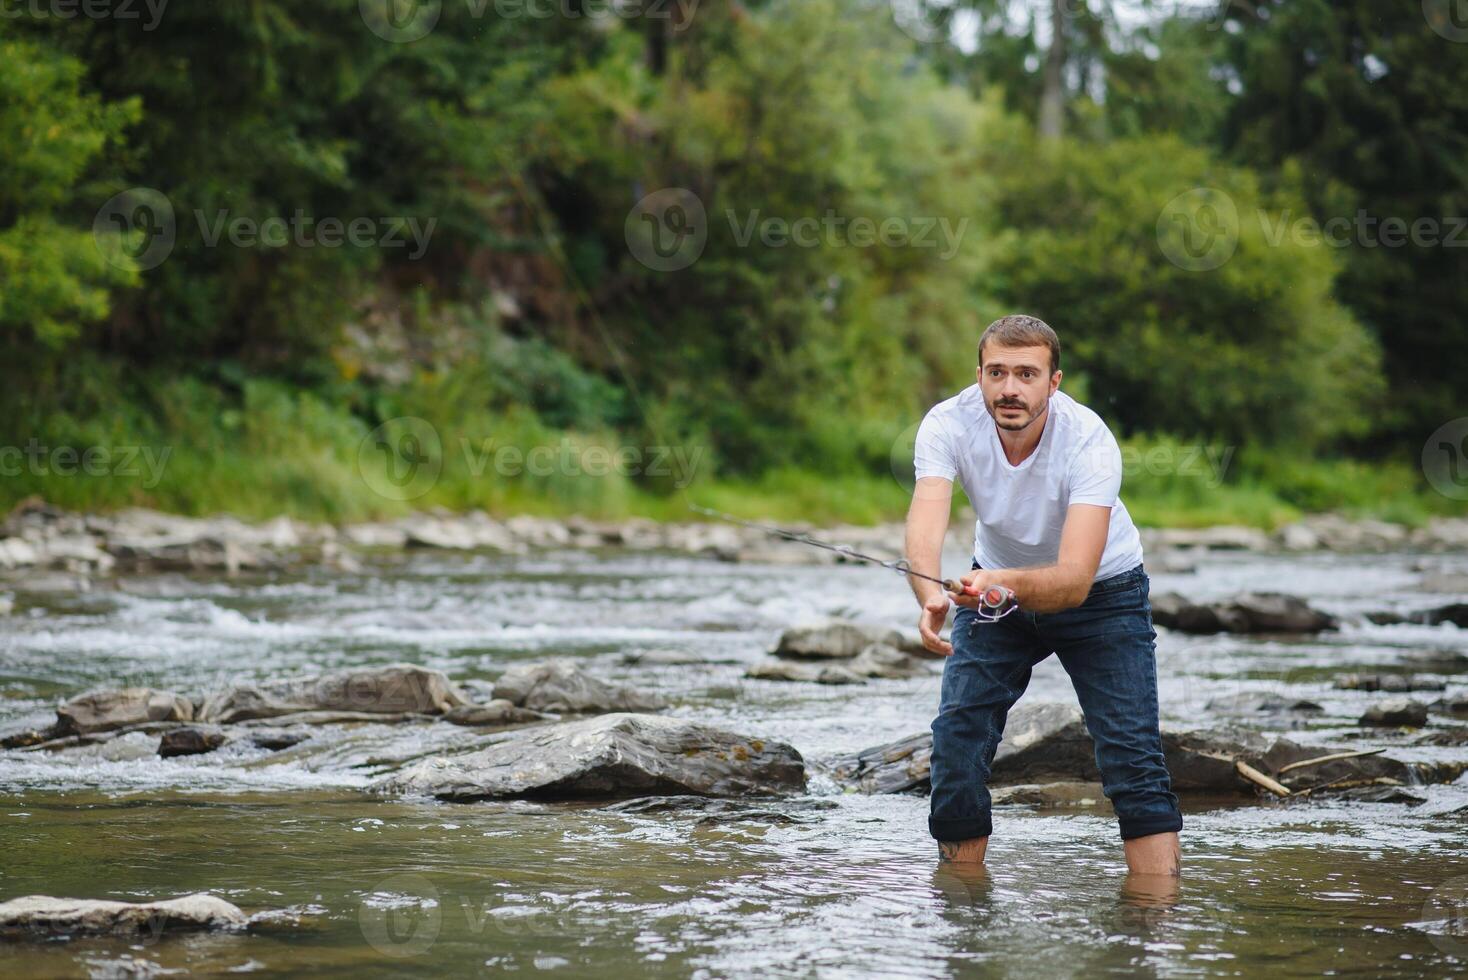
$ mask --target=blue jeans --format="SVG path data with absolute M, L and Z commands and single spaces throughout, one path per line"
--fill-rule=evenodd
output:
M 1083 605 L 1054 613 L 1035 613 L 1020 609 L 991 624 L 980 620 L 972 608 L 959 606 L 950 632 L 953 651 L 944 664 L 939 714 L 932 723 L 930 834 L 941 842 L 990 836 L 992 830 L 991 798 L 986 785 L 1009 710 L 1027 688 L 1033 667 L 1054 652 L 1070 677 L 1094 744 L 1104 792 L 1119 818 L 1121 838 L 1128 839 L 1182 829 L 1177 797 L 1172 793 L 1161 742 L 1148 576 L 1141 565 L 1093 584 Z

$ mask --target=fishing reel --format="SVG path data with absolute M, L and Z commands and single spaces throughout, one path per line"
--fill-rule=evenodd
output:
M 1017 596 L 1012 590 L 1003 586 L 995 585 L 985 590 L 978 596 L 979 604 L 974 610 L 978 618 L 987 622 L 993 622 L 1001 619 L 1018 608 Z

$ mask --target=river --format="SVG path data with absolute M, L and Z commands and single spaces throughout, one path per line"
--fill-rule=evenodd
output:
M 1184 874 L 1174 895 L 1127 883 L 1113 817 L 1103 807 L 999 807 L 986 877 L 960 876 L 937 864 L 924 797 L 846 794 L 812 766 L 807 796 L 709 803 L 683 798 L 600 805 L 515 802 L 462 805 L 372 798 L 361 789 L 405 758 L 474 743 L 476 731 L 442 723 L 324 728 L 312 741 L 277 753 L 231 746 L 211 755 L 159 760 L 154 736 L 138 734 L 66 754 L 0 752 L 0 900 L 30 894 L 145 900 L 208 890 L 258 915 L 248 933 L 81 940 L 0 947 L 8 977 L 261 973 L 273 976 L 470 976 L 514 971 L 564 976 L 827 977 L 1094 976 L 1444 976 L 1468 971 L 1468 816 L 1468 782 L 1417 788 L 1422 805 L 1319 801 L 1285 805 L 1185 798 Z M 742 565 L 673 554 L 566 550 L 512 557 L 415 551 L 369 558 L 360 573 L 320 568 L 233 576 L 120 575 L 85 593 L 28 592 L 23 579 L 6 585 L 15 607 L 0 623 L 0 724 L 46 717 L 58 700 L 95 687 L 137 684 L 196 693 L 241 677 L 263 678 L 407 660 L 443 670 L 457 681 L 492 680 L 510 664 L 554 654 L 576 658 L 596 675 L 662 692 L 672 714 L 791 742 L 809 762 L 926 730 L 937 706 L 938 676 L 839 687 L 743 678 L 787 625 L 831 615 L 913 629 L 916 609 L 900 577 L 869 566 Z M 1341 631 L 1307 638 L 1189 637 L 1158 630 L 1163 721 L 1180 726 L 1223 724 L 1205 705 L 1241 691 L 1273 691 L 1317 701 L 1326 711 L 1309 722 L 1312 740 L 1387 747 L 1402 759 L 1462 758 L 1465 748 L 1414 746 L 1390 731 L 1361 733 L 1354 720 L 1376 695 L 1332 688 L 1335 674 L 1392 664 L 1406 651 L 1468 652 L 1468 631 L 1448 626 L 1370 625 L 1362 610 L 1418 608 L 1448 599 L 1418 593 L 1421 556 L 1203 554 L 1192 572 L 1152 572 L 1152 587 L 1206 600 L 1248 588 L 1290 591 L 1345 619 Z M 1075 700 L 1054 658 L 1037 669 L 1026 700 Z M 630 656 L 666 650 L 698 653 L 707 664 L 645 666 Z M 1427 558 L 1434 569 L 1468 572 L 1468 555 Z M 1466 675 L 1447 673 L 1448 693 L 1463 692 Z M 944 567 L 967 567 L 959 552 Z

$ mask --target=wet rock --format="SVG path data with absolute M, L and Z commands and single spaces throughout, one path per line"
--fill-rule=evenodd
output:
M 802 662 L 775 658 L 768 658 L 749 667 L 744 676 L 750 679 L 817 683 L 837 685 L 844 684 L 865 684 L 865 678 L 844 665 Z
M 271 751 L 282 751 L 309 740 L 314 734 L 307 728 L 271 728 L 267 727 L 249 732 L 249 740 L 255 747 Z
M 622 662 L 629 665 L 652 666 L 684 666 L 718 664 L 730 664 L 742 662 L 734 658 L 706 657 L 693 652 L 678 650 L 650 650 L 623 654 Z
M 1234 695 L 1210 699 L 1205 706 L 1204 710 L 1229 715 L 1254 715 L 1317 714 L 1323 712 L 1323 706 L 1310 700 L 1285 698 L 1273 693 L 1263 692 L 1241 692 Z
M 242 683 L 207 696 L 197 720 L 222 724 L 300 714 L 306 712 L 349 712 L 373 715 L 437 715 L 469 701 L 442 672 L 402 663 L 376 668 L 349 669 L 321 675 L 261 683 Z
M 1332 790 L 1328 794 L 1330 798 L 1372 803 L 1400 803 L 1410 807 L 1426 803 L 1426 797 L 1415 794 L 1399 786 L 1382 785 L 1353 787 L 1337 791 Z
M 929 730 L 891 742 L 825 761 L 822 765 L 836 782 L 866 794 L 887 794 L 918 790 L 927 792 L 930 787 L 932 736 Z
M 1230 727 L 1214 730 L 1179 731 L 1164 730 L 1162 734 L 1163 750 L 1174 791 L 1223 793 L 1248 791 L 1253 787 L 1237 773 L 1236 762 L 1243 761 L 1258 768 L 1270 746 L 1268 741 L 1257 732 Z
M 1271 546 L 1270 536 L 1256 528 L 1228 525 L 1219 525 L 1205 528 L 1168 528 L 1148 529 L 1144 531 L 1144 547 L 1148 550 L 1159 550 L 1167 548 L 1191 548 L 1196 549 L 1261 551 L 1268 550 Z
M 543 518 L 526 515 L 519 515 L 506 519 L 503 523 L 506 530 L 518 541 L 532 548 L 539 549 L 564 548 L 571 543 L 571 532 L 561 521 L 551 518 Z
M 214 751 L 226 743 L 227 737 L 224 731 L 216 727 L 189 726 L 164 733 L 160 739 L 157 754 L 164 758 L 204 754 Z
M 748 668 L 744 676 L 759 679 L 795 681 L 835 684 L 863 683 L 867 678 L 900 679 L 932 675 L 934 671 L 933 661 L 916 657 L 885 644 L 871 644 L 850 660 L 831 662 L 769 658 Z
M 1426 704 L 1407 698 L 1391 698 L 1379 702 L 1368 708 L 1361 716 L 1358 723 L 1364 725 L 1395 726 L 1408 726 L 1419 727 L 1426 724 L 1428 712 Z
M 1433 710 L 1445 714 L 1461 717 L 1468 717 L 1468 694 L 1458 694 L 1439 699 L 1430 705 Z
M 1468 595 L 1468 573 L 1456 572 L 1434 572 L 1423 576 L 1416 587 L 1421 592 Z
M 1275 739 L 1257 768 L 1273 776 L 1290 789 L 1297 790 L 1334 784 L 1361 784 L 1385 779 L 1397 785 L 1421 781 L 1436 781 L 1437 774 L 1427 767 L 1416 766 L 1382 754 L 1358 756 L 1311 765 L 1282 772 L 1288 766 L 1349 751 L 1349 747 L 1301 745 L 1287 738 Z
M 119 562 L 129 567 L 158 571 L 189 570 L 223 571 L 232 574 L 241 570 L 267 567 L 270 563 L 254 550 L 234 540 L 211 537 L 198 537 L 180 541 L 108 539 L 107 550 Z
M 463 726 L 496 726 L 517 724 L 548 719 L 550 715 L 520 707 L 505 699 L 496 699 L 487 703 L 463 705 L 450 710 L 443 715 L 443 720 Z
M 70 700 L 57 709 L 58 724 L 64 731 L 83 735 L 115 730 L 151 722 L 172 721 L 185 722 L 193 719 L 194 711 L 192 702 L 179 694 L 147 688 L 126 688 L 89 693 Z
M 1336 514 L 1309 515 L 1289 527 L 1289 535 L 1297 545 L 1306 545 L 1312 538 L 1315 546 L 1338 552 L 1379 552 L 1400 548 L 1408 542 L 1408 530 L 1404 525 L 1375 520 L 1352 520 Z M 1283 530 L 1278 537 L 1282 544 L 1289 540 Z M 1299 546 L 1291 550 L 1305 550 Z
M 1429 625 L 1440 625 L 1444 623 L 1450 623 L 1461 628 L 1468 628 L 1468 603 L 1455 603 L 1428 610 L 1413 617 L 1414 621 L 1425 623 Z
M 1101 779 L 1094 760 L 1094 750 L 1078 707 L 1067 703 L 1020 704 L 1011 712 L 992 769 L 990 786 L 1059 782 L 1093 783 Z M 1232 729 L 1210 732 L 1163 732 L 1163 747 L 1175 791 L 1237 792 L 1249 788 L 1235 771 L 1235 759 L 1260 763 L 1269 743 L 1257 733 Z M 822 767 L 838 783 L 864 793 L 928 792 L 930 776 L 931 732 L 920 732 L 896 741 L 824 761 Z
M 506 527 L 490 518 L 484 511 L 474 511 L 462 516 L 448 515 L 440 516 L 418 515 L 404 520 L 400 525 L 405 534 L 405 546 L 457 550 L 488 549 L 508 553 L 524 552 L 527 548 Z
M 454 802 L 496 798 L 577 799 L 676 794 L 728 796 L 801 792 L 805 789 L 804 763 L 797 751 L 785 742 L 749 737 L 704 724 L 658 715 L 618 713 L 509 733 L 488 747 L 468 754 L 423 759 L 373 786 L 379 793 L 427 795 Z
M 1386 692 L 1438 691 L 1445 689 L 1446 683 L 1436 679 L 1420 677 L 1410 674 L 1376 674 L 1348 674 L 1338 676 L 1333 683 L 1335 688 L 1345 690 L 1379 691 Z
M 313 726 L 347 724 L 395 724 L 413 721 L 433 721 L 440 715 L 418 712 L 383 712 L 328 710 L 310 711 L 295 711 L 284 714 L 233 722 L 241 726 L 254 729 L 302 726 Z
M 143 935 L 154 937 L 167 932 L 180 932 L 210 929 L 239 929 L 247 926 L 248 918 L 237 906 L 205 892 L 163 901 L 140 903 L 32 896 L 17 898 L 0 904 L 0 935 L 7 939 L 45 941 L 63 937 L 86 935 Z
M 399 549 L 405 547 L 408 541 L 408 533 L 402 528 L 394 525 L 377 523 L 362 523 L 349 525 L 342 529 L 342 533 L 351 544 L 359 548 L 376 549 Z
M 1410 539 L 1413 546 L 1423 550 L 1439 551 L 1448 550 L 1463 551 L 1468 549 L 1468 518 L 1433 517 L 1424 527 L 1414 529 L 1410 534 Z
M 78 571 L 107 572 L 115 563 L 114 557 L 99 546 L 99 538 L 86 534 L 51 536 L 38 544 L 38 562 Z
M 1419 650 L 1402 653 L 1399 661 L 1402 666 L 1437 673 L 1460 673 L 1468 670 L 1468 656 L 1455 651 L 1443 650 Z
M 35 565 L 39 562 L 40 558 L 35 546 L 21 538 L 14 537 L 0 539 L 0 568 L 10 569 Z
M 1099 778 L 1094 761 L 1094 753 L 1078 707 L 1062 703 L 1020 704 L 1009 714 L 1003 739 L 996 751 L 990 781 L 994 785 L 1067 781 L 1092 781 Z M 932 732 L 928 731 L 827 761 L 824 766 L 838 783 L 851 786 L 865 793 L 893 793 L 915 789 L 928 790 Z
M 493 698 L 506 700 L 514 705 L 540 712 L 591 714 L 589 713 L 654 711 L 666 707 L 666 701 L 660 695 L 604 681 L 589 675 L 569 660 L 557 658 L 547 661 L 516 665 L 507 670 L 496 682 L 493 689 Z
M 868 624 L 839 620 L 827 621 L 801 625 L 784 630 L 772 652 L 775 656 L 803 659 L 843 659 L 854 658 L 871 645 L 878 644 L 896 648 L 906 653 L 930 658 L 936 656 L 926 650 L 917 639 L 905 637 L 903 633 L 895 629 Z
M 1109 803 L 1100 782 L 1059 781 L 1048 783 L 995 787 L 991 793 L 991 800 L 996 805 L 1005 804 L 1043 806 L 1091 806 Z
M 1062 780 L 1088 781 L 1099 778 L 1094 759 L 1094 749 L 1079 707 L 1071 704 L 1042 702 L 1020 706 L 1010 712 L 991 767 L 991 782 L 996 784 L 1013 783 L 1035 783 Z
M 920 658 L 895 647 L 880 643 L 867 646 L 854 658 L 843 666 L 859 676 L 871 678 L 900 679 L 932 675 L 935 671 L 934 661 L 926 657 Z
M 1441 731 L 1432 731 L 1414 740 L 1412 744 L 1445 747 L 1455 747 L 1468 745 L 1468 728 L 1460 726 Z
M 1196 604 L 1175 593 L 1164 593 L 1151 600 L 1154 622 L 1167 628 L 1189 633 L 1313 633 L 1337 628 L 1337 620 L 1331 615 L 1314 609 L 1297 597 L 1281 593 L 1254 592 L 1241 594 L 1226 602 Z
M 637 797 L 606 804 L 602 809 L 612 813 L 659 814 L 696 817 L 699 826 L 748 822 L 770 823 L 784 825 L 818 823 L 825 819 L 824 815 L 840 807 L 835 800 L 810 797 L 792 797 L 781 799 L 773 805 L 762 801 L 694 795 L 671 795 L 667 796 Z

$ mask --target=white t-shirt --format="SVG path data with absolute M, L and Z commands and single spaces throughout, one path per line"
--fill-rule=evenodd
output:
M 1070 504 L 1094 504 L 1111 508 L 1107 542 L 1094 580 L 1101 580 L 1137 566 L 1143 558 L 1140 536 L 1118 494 L 1122 480 L 1122 458 L 1115 438 L 1098 415 L 1060 390 L 1051 397 L 1042 435 L 1036 450 L 1016 467 L 1006 459 L 993 418 L 986 410 L 980 385 L 976 383 L 930 409 L 919 428 L 915 445 L 915 474 L 918 479 L 933 476 L 953 480 L 956 475 L 977 514 L 973 555 L 982 567 L 994 569 L 1050 565 L 1057 560 L 1064 521 Z

